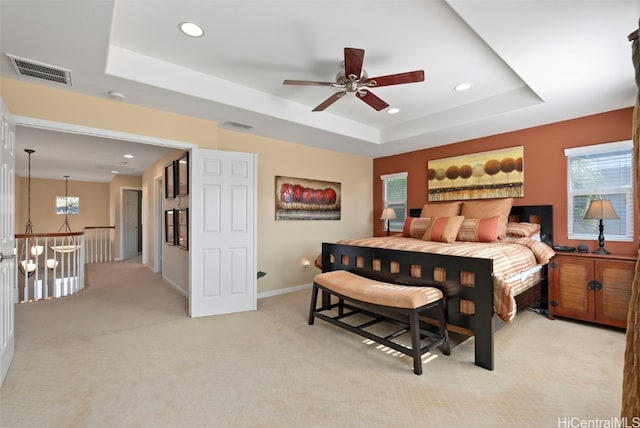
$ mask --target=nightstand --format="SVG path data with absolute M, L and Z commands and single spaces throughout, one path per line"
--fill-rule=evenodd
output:
M 628 256 L 604 255 L 589 253 L 556 253 L 549 264 L 549 319 L 559 316 L 598 323 L 621 328 L 626 328 L 629 303 L 637 258 Z

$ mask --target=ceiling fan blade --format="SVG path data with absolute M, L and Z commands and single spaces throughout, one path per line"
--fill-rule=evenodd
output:
M 364 101 L 366 103 L 377 111 L 382 110 L 389 106 L 386 102 L 369 91 L 356 92 L 357 97 Z
M 319 86 L 330 86 L 336 84 L 332 82 L 304 81 L 306 80 L 284 80 L 283 83 L 285 85 L 298 85 Z
M 424 72 L 425 71 L 421 70 L 414 71 L 389 75 L 370 78 L 365 81 L 370 82 L 375 81 L 375 87 L 387 86 L 401 84 L 411 83 L 424 81 Z
M 359 79 L 361 75 L 363 63 L 364 53 L 364 49 L 348 48 L 344 48 L 345 77 L 349 77 L 351 75 L 355 75 Z
M 312 111 L 316 112 L 317 111 L 322 111 L 324 110 L 346 94 L 346 91 L 341 91 L 335 93 L 319 105 L 312 110 Z

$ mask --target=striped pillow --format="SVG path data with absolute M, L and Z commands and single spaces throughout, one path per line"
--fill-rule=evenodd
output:
M 408 217 L 405 222 L 402 236 L 420 239 L 423 237 L 424 233 L 432 218 L 420 218 Z
M 492 217 L 479 219 L 465 218 L 461 226 L 457 236 L 457 241 L 478 242 L 497 242 L 498 238 L 498 227 L 500 216 L 497 215 Z
M 507 236 L 514 237 L 532 237 L 539 233 L 540 229 L 540 225 L 532 223 L 524 222 L 517 223 L 515 222 L 508 222 L 506 228 L 506 232 Z
M 422 237 L 422 240 L 440 242 L 448 242 L 446 243 L 454 242 L 464 218 L 463 216 L 451 216 L 449 217 L 435 217 L 431 219 Z
M 498 225 L 498 236 L 502 237 L 506 236 L 506 225 L 508 221 L 509 214 L 513 204 L 513 198 L 501 198 L 499 199 L 489 199 L 464 201 L 461 212 L 460 214 L 468 218 L 489 218 L 499 214 L 500 218 L 500 221 Z

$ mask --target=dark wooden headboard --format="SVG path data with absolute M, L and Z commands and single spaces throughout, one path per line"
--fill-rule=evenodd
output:
M 513 206 L 510 215 L 510 221 L 525 222 L 540 224 L 541 229 L 540 234 L 541 240 L 551 246 L 553 245 L 553 205 L 535 205 L 533 206 Z
M 513 206 L 511 210 L 509 220 L 515 222 L 526 222 L 540 224 L 541 230 L 541 240 L 551 246 L 553 245 L 553 205 L 534 205 L 532 206 Z M 411 217 L 419 217 L 421 212 L 422 208 L 410 208 L 409 213 Z

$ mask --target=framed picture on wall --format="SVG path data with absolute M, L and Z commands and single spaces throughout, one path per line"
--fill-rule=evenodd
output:
M 189 154 L 187 151 L 185 154 L 176 160 L 177 172 L 176 170 L 177 178 L 177 196 L 185 196 L 189 194 L 188 177 L 189 179 Z
M 427 161 L 428 190 L 428 201 L 440 201 L 474 199 L 514 197 L 524 197 L 524 146 L 515 146 L 507 148 Z
M 275 176 L 275 220 L 341 220 L 341 183 L 312 179 L 281 176 Z
M 164 166 L 165 195 L 165 198 L 175 198 L 176 194 L 175 189 L 176 176 L 175 175 L 175 166 L 173 161 Z
M 175 214 L 173 209 L 171 210 L 165 210 L 165 243 L 171 245 L 175 245 L 175 226 L 174 228 L 175 220 Z
M 176 245 L 181 248 L 188 249 L 188 209 L 183 209 L 177 210 L 177 230 Z

